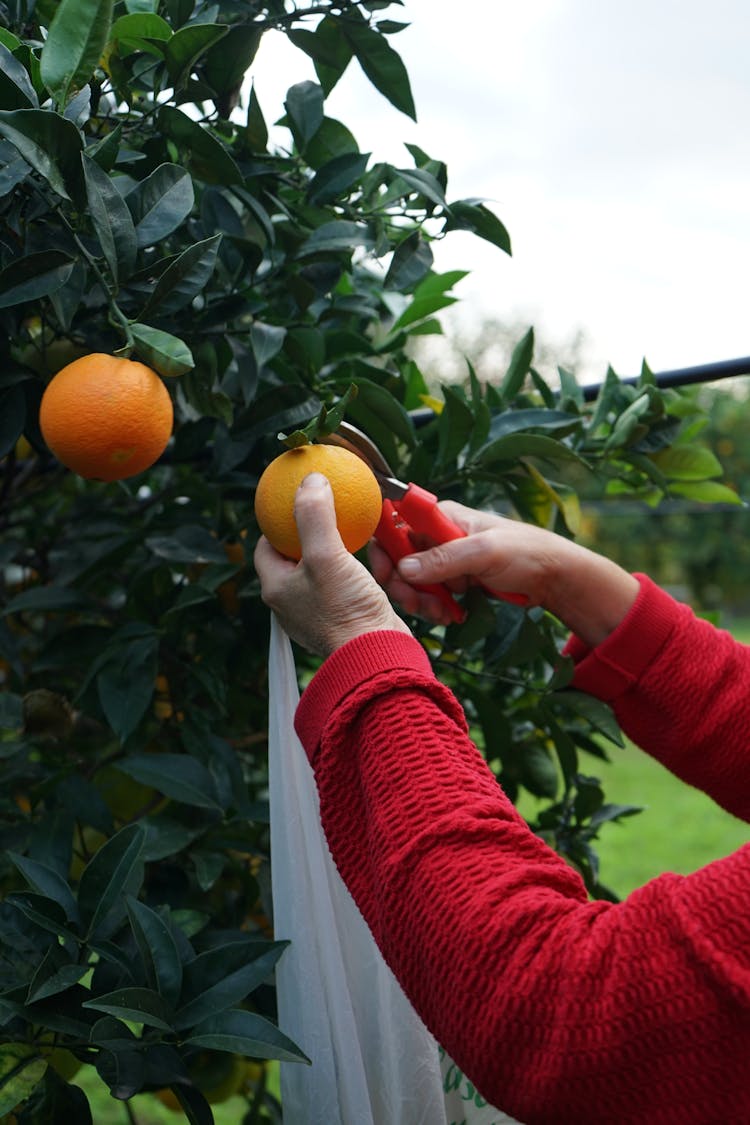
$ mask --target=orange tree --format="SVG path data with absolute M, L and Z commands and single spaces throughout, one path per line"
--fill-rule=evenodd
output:
M 306 1060 L 275 1022 L 273 969 L 286 944 L 272 932 L 267 804 L 267 617 L 249 561 L 256 536 L 252 495 L 263 468 L 280 450 L 276 434 L 303 426 L 355 386 L 346 416 L 375 439 L 397 473 L 472 504 L 492 504 L 573 535 L 579 519 L 575 480 L 589 479 L 668 494 L 672 465 L 692 456 L 691 405 L 656 388 L 647 370 L 637 387 L 622 387 L 612 372 L 591 406 L 568 374 L 554 390 L 535 372 L 531 330 L 518 342 L 508 368 L 487 385 L 473 375 L 432 397 L 409 346 L 414 337 L 435 331 L 462 272 L 436 272 L 431 245 L 458 228 L 510 251 L 507 230 L 481 200 L 453 198 L 444 162 L 409 144 L 399 167 L 372 159 L 344 123 L 326 115 L 326 97 L 349 65 L 358 65 L 397 112 L 414 115 L 408 76 L 393 44 L 401 27 L 387 0 L 325 0 L 301 10 L 284 0 L 4 0 L 0 5 L 0 640 L 0 886 L 0 1115 L 13 1112 L 19 1122 L 92 1121 L 87 1098 L 51 1060 L 50 1047 L 97 1071 L 117 1099 L 170 1087 L 190 1122 L 213 1121 L 203 1074 L 240 1058 Z M 513 799 L 524 787 L 541 799 L 534 827 L 582 870 L 592 894 L 603 895 L 593 843 L 602 824 L 632 811 L 609 804 L 592 769 L 619 734 L 607 708 L 565 688 L 570 674 L 554 621 L 471 591 L 466 622 L 443 631 L 413 622 L 441 676 L 456 690 L 491 765 Z M 39 432 L 39 401 L 50 378 L 72 359 L 91 353 L 131 357 L 166 378 L 175 411 L 174 432 L 163 458 L 140 476 L 113 483 L 82 479 L 56 461 Z M 246 78 L 270 28 L 286 35 L 313 77 L 290 84 L 283 106 L 261 106 Z M 248 1121 L 279 1119 L 258 1067 L 248 1093 Z M 286 140 L 269 140 L 268 113 Z

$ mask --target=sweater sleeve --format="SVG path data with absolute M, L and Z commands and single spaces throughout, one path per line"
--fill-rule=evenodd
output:
M 406 634 L 384 633 L 359 637 L 330 656 L 301 697 L 296 727 L 311 759 L 319 789 L 324 830 L 335 861 L 384 956 L 426 1025 L 486 1098 L 527 1125 L 629 1125 L 638 1120 L 655 1125 L 695 1125 L 722 1120 L 750 1120 L 750 1088 L 739 1080 L 750 1048 L 750 923 L 745 906 L 750 888 L 750 848 L 687 877 L 663 875 L 618 904 L 588 901 L 580 876 L 528 829 L 472 744 L 458 701 L 433 675 L 421 646 Z
M 750 821 L 750 647 L 737 642 L 730 634 L 697 617 L 687 605 L 675 601 L 646 576 L 638 575 L 641 588 L 633 608 L 616 630 L 593 651 L 573 637 L 565 648 L 577 663 L 573 686 L 611 703 L 621 728 L 638 746 L 656 758 L 681 779 L 711 795 L 719 805 L 745 821 Z

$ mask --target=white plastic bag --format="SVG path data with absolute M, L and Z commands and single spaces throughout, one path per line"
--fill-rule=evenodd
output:
M 280 1027 L 310 1056 L 313 1065 L 282 1063 L 281 1086 L 285 1125 L 448 1125 L 437 1044 L 419 1019 L 385 962 L 333 863 L 320 824 L 317 790 L 309 763 L 292 725 L 299 696 L 290 642 L 274 618 L 272 625 L 269 661 L 269 774 L 274 925 L 276 938 L 292 940 L 277 966 L 276 977 Z

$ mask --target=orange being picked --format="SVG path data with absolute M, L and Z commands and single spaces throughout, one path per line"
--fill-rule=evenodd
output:
M 172 432 L 173 410 L 171 398 L 162 380 L 154 370 L 139 362 L 103 353 L 93 353 L 77 359 L 61 369 L 47 385 L 40 406 L 40 429 L 50 450 L 64 465 L 85 478 L 113 481 L 134 476 L 152 465 L 163 453 Z
M 372 537 L 382 512 L 382 494 L 376 478 L 364 460 L 345 448 L 324 444 L 306 444 L 282 453 L 267 466 L 258 483 L 255 496 L 255 513 L 260 529 L 277 551 L 289 558 L 301 559 L 301 546 L 294 517 L 294 500 L 296 491 L 303 478 L 313 472 L 319 472 L 329 479 L 333 493 L 338 529 L 345 546 L 353 554 Z

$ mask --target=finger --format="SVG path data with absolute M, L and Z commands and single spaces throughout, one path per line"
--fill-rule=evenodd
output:
M 371 571 L 376 581 L 383 587 L 387 586 L 394 574 L 394 565 L 389 555 L 375 540 L 371 540 L 368 546 L 368 559 Z
M 303 559 L 307 562 L 327 559 L 344 549 L 337 527 L 333 493 L 328 480 L 323 474 L 315 472 L 305 477 L 295 493 L 294 514 L 300 538 Z
M 493 556 L 493 549 L 497 555 L 497 544 L 493 532 L 478 532 L 478 533 L 424 550 L 416 554 L 407 556 L 398 562 L 398 573 L 407 581 L 420 583 L 429 582 L 440 582 L 465 576 L 478 575 L 486 570 Z
M 276 589 L 284 584 L 290 573 L 294 571 L 298 564 L 294 561 L 286 558 L 276 551 L 265 536 L 261 536 L 256 545 L 253 557 L 254 566 L 260 580 L 262 597 L 264 601 L 273 596 Z

